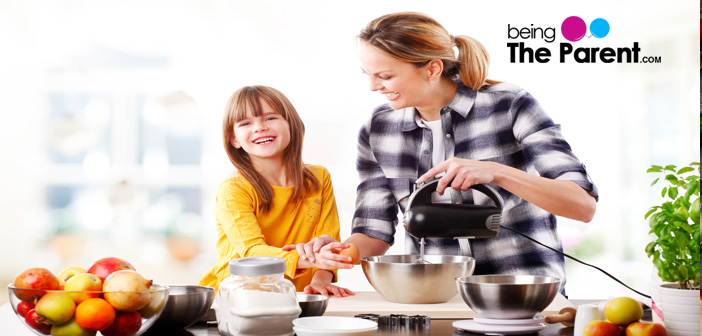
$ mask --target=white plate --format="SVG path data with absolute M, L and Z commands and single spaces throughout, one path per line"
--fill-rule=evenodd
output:
M 514 335 L 537 332 L 547 328 L 547 325 L 542 323 L 537 325 L 495 325 L 478 323 L 472 320 L 462 320 L 460 321 L 455 321 L 452 325 L 456 328 L 467 331 L 492 335 L 490 334 L 505 335 Z
M 377 330 L 377 322 L 365 319 L 349 317 L 331 316 L 313 316 L 309 317 L 297 318 L 292 321 L 294 326 L 307 329 L 333 331 L 365 331 L 369 329 Z
M 339 330 L 311 329 L 294 326 L 293 330 L 297 336 L 370 336 L 376 334 L 377 327 L 372 329 L 363 331 L 355 330 L 351 331 Z
M 474 321 L 481 324 L 502 325 L 536 325 L 544 323 L 544 317 L 539 315 L 533 318 L 529 319 L 500 319 L 488 318 L 477 316 L 473 318 Z

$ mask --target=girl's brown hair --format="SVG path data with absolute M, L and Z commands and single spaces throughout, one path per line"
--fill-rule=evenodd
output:
M 267 103 L 289 123 L 290 133 L 290 142 L 284 152 L 283 156 L 287 177 L 293 181 L 294 186 L 293 199 L 300 200 L 308 191 L 320 189 L 320 183 L 315 175 L 302 161 L 302 149 L 304 134 L 304 125 L 296 110 L 284 94 L 273 88 L 265 86 L 245 86 L 233 93 L 226 104 L 223 122 L 223 143 L 229 159 L 240 173 L 251 183 L 258 195 L 260 211 L 267 212 L 270 208 L 273 197 L 273 189 L 255 169 L 247 152 L 242 148 L 237 149 L 231 144 L 231 140 L 234 136 L 234 124 L 246 118 L 247 109 L 251 111 L 253 116 L 259 116 L 264 113 L 260 103 L 261 99 Z
M 370 22 L 361 32 L 358 37 L 361 41 L 369 43 L 391 57 L 420 66 L 427 64 L 430 60 L 437 59 L 443 60 L 444 68 L 442 75 L 452 78 L 457 74 L 463 83 L 474 90 L 478 90 L 484 85 L 500 83 L 486 78 L 489 65 L 489 57 L 488 53 L 481 43 L 471 37 L 463 35 L 455 36 L 450 35 L 445 28 L 432 18 L 422 13 L 408 12 L 401 12 L 382 16 Z M 458 50 L 458 58 L 454 52 L 454 45 Z

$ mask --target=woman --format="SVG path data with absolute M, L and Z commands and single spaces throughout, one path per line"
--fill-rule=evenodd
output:
M 443 173 L 438 184 L 436 202 L 469 202 L 473 199 L 469 187 L 475 184 L 489 184 L 500 192 L 505 204 L 502 215 L 502 225 L 529 235 L 552 247 L 562 250 L 556 227 L 556 215 L 587 222 L 594 216 L 598 194 L 582 163 L 575 157 L 556 124 L 550 119 L 531 95 L 519 87 L 486 79 L 489 62 L 488 54 L 479 42 L 467 36 L 452 36 L 435 20 L 421 13 L 397 13 L 382 16 L 370 22 L 359 34 L 361 67 L 368 76 L 371 90 L 385 95 L 389 103 L 377 107 L 359 134 L 357 168 L 360 178 L 351 237 L 345 241 L 359 246 L 361 257 L 384 254 L 393 243 L 398 207 L 404 212 L 413 185 Z M 425 250 L 427 254 L 459 254 L 473 256 L 476 260 L 475 274 L 518 273 L 554 276 L 565 281 L 564 258 L 506 230 L 501 230 L 498 237 L 489 239 L 428 239 Z M 334 240 L 326 236 L 295 246 L 302 256 L 329 267 L 340 267 L 343 257 L 330 253 L 316 253 L 321 246 Z M 418 240 L 407 235 L 408 253 L 418 253 Z

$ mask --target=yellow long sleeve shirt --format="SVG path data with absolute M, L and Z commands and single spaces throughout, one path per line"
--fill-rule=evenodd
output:
M 297 269 L 299 256 L 296 250 L 284 252 L 281 248 L 285 245 L 307 242 L 313 238 L 327 233 L 338 241 L 340 239 L 338 214 L 329 171 L 322 166 L 306 165 L 316 174 L 321 186 L 319 190 L 312 191 L 296 202 L 292 201 L 293 187 L 284 187 L 272 186 L 274 194 L 270 210 L 263 214 L 259 209 L 259 200 L 254 188 L 241 174 L 237 173 L 220 184 L 217 194 L 215 210 L 218 239 L 216 247 L 219 256 L 215 266 L 206 272 L 198 284 L 217 288 L 222 281 L 230 276 L 228 264 L 231 259 L 243 257 L 262 256 L 277 256 L 286 259 L 285 276 L 295 284 L 297 291 L 302 291 L 311 281 L 316 268 Z M 333 270 L 335 282 L 337 270 Z

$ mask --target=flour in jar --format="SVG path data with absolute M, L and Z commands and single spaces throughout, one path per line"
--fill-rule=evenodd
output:
M 295 314 L 300 312 L 300 308 L 296 301 L 296 296 L 285 293 L 270 292 L 254 290 L 236 290 L 231 292 L 228 301 L 234 314 L 244 316 L 288 315 Z

